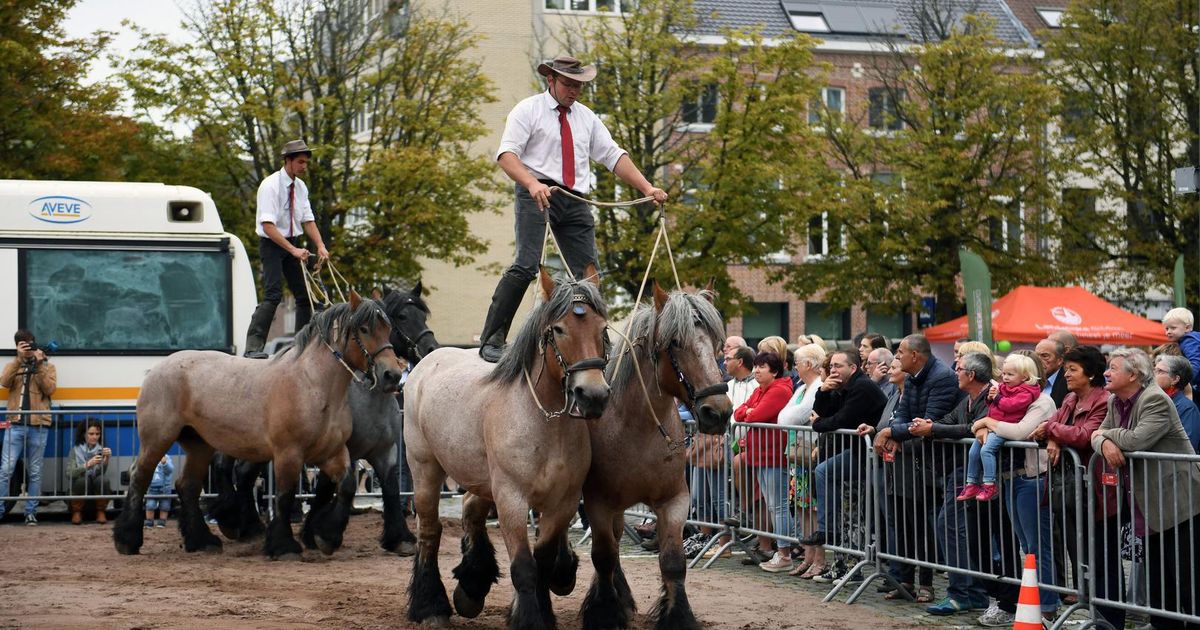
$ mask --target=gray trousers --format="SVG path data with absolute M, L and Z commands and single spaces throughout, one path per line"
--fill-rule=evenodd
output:
M 526 285 L 536 277 L 541 259 L 547 217 L 554 235 L 562 249 L 564 261 L 577 279 L 582 279 L 583 272 L 588 264 L 597 262 L 595 238 L 595 222 L 590 205 L 558 193 L 552 195 L 549 210 L 542 212 L 525 187 L 515 185 L 515 219 L 516 257 L 512 265 L 506 270 L 506 274 L 523 281 Z M 542 183 L 555 185 L 548 180 Z

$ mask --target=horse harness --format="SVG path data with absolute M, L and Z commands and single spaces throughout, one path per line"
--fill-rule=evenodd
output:
M 360 337 L 358 330 L 353 330 L 351 337 L 358 347 L 367 361 L 364 373 L 370 383 L 369 389 L 374 390 L 378 384 L 378 380 L 374 372 L 375 360 L 378 355 L 384 351 L 390 349 L 394 350 L 394 346 L 389 342 L 382 345 L 373 352 L 368 352 Z M 332 347 L 328 342 L 323 340 L 336 359 L 349 371 L 356 382 L 362 383 L 362 380 L 349 365 L 345 362 L 343 353 Z M 390 323 L 387 315 L 380 309 L 379 314 Z
M 393 332 L 398 335 L 404 344 L 411 350 L 412 354 L 418 361 L 423 358 L 419 348 L 418 343 L 426 336 L 435 334 L 427 325 L 415 338 L 410 338 L 399 326 L 393 326 Z M 411 307 L 420 309 L 415 300 L 408 298 L 397 312 L 401 312 L 407 308 Z
M 570 403 L 569 380 L 572 373 L 591 370 L 604 370 L 607 366 L 609 359 L 607 345 L 603 357 L 590 357 L 568 365 L 555 339 L 552 326 L 546 326 L 539 341 L 539 350 L 544 351 L 548 344 L 563 373 L 561 380 L 564 402 L 562 409 L 558 411 L 547 411 L 540 402 L 530 380 L 527 371 L 525 375 L 535 402 L 548 421 L 555 418 L 569 415 L 568 410 Z M 590 300 L 585 294 L 575 293 L 572 297 L 572 313 L 578 316 L 583 316 L 586 312 L 583 304 L 590 304 Z

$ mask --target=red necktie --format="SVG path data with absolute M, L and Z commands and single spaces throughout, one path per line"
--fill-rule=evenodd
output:
M 559 112 L 559 117 L 562 146 L 562 175 L 563 179 L 562 183 L 568 188 L 573 188 L 575 183 L 573 138 L 570 126 L 567 117 L 568 108 L 564 106 L 560 105 L 556 108 Z
M 289 184 L 289 222 L 288 239 L 294 236 L 293 232 L 294 228 L 294 183 Z

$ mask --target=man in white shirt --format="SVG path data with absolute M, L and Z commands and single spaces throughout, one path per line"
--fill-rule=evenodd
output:
M 268 331 L 278 305 L 282 299 L 282 286 L 284 279 L 296 300 L 296 331 L 304 327 L 311 317 L 312 311 L 301 267 L 309 258 L 312 252 L 298 245 L 302 231 L 315 246 L 319 262 L 323 262 L 330 257 L 316 226 L 305 183 L 297 178 L 306 172 L 312 153 L 302 139 L 285 143 L 282 153 L 284 164 L 282 169 L 266 177 L 260 185 L 257 193 L 256 232 L 260 238 L 259 248 L 262 267 L 263 299 L 253 314 L 247 335 L 245 356 L 253 358 L 267 358 L 263 351 Z
M 536 68 L 546 78 L 548 90 L 520 101 L 509 113 L 496 160 L 516 186 L 516 254 L 514 262 L 504 273 L 494 293 L 481 336 L 480 356 L 493 363 L 503 355 L 508 330 L 526 289 L 535 276 L 540 262 L 547 218 L 561 248 L 566 263 L 576 278 L 581 278 L 586 266 L 597 261 L 594 221 L 589 205 L 561 194 L 552 195 L 550 187 L 558 187 L 583 197 L 595 187 L 590 161 L 598 161 L 629 185 L 660 204 L 668 198 L 664 191 L 651 185 L 616 142 L 595 113 L 576 101 L 584 84 L 596 76 L 595 66 L 585 66 L 570 56 L 561 56 Z

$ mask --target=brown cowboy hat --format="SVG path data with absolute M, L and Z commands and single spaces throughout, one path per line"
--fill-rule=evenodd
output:
M 591 65 L 584 66 L 579 60 L 565 55 L 556 57 L 550 61 L 541 63 L 537 67 L 537 72 L 545 77 L 553 73 L 582 82 L 587 82 L 594 79 L 597 72 L 595 66 Z
M 303 140 L 294 140 L 286 143 L 283 148 L 281 153 L 281 157 L 286 158 L 293 155 L 302 154 L 306 154 L 311 158 L 312 156 L 312 152 Z

